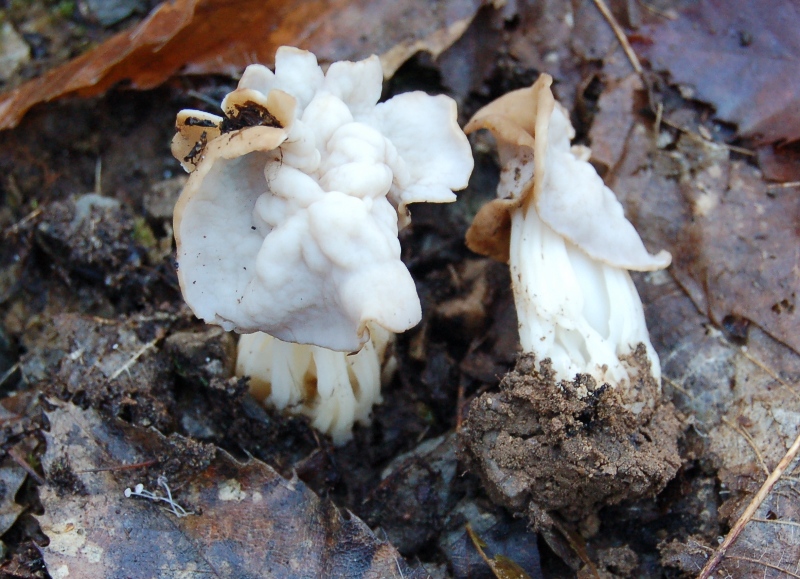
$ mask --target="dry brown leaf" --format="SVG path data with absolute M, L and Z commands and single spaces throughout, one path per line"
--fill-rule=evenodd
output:
M 379 541 L 358 517 L 342 515 L 330 502 L 321 500 L 299 480 L 286 480 L 267 465 L 254 459 L 242 465 L 225 452 L 175 436 L 166 438 L 154 430 L 144 430 L 118 420 L 104 423 L 95 412 L 65 403 L 48 414 L 51 430 L 46 434 L 47 450 L 42 462 L 49 484 L 40 490 L 45 513 L 38 518 L 51 543 L 41 549 L 51 576 L 90 579 L 173 577 L 299 578 L 332 577 L 410 578 L 424 576 L 409 568 L 390 543 Z M 170 463 L 174 472 L 167 482 L 172 484 L 172 498 L 182 507 L 197 514 L 179 518 L 164 508 L 170 505 L 137 497 L 125 498 L 124 489 L 141 483 L 147 491 L 156 491 L 155 475 L 165 472 Z M 171 456 L 170 460 L 151 465 L 154 457 Z M 174 449 L 190 448 L 187 457 Z M 142 463 L 150 469 L 125 467 Z
M 608 85 L 600 96 L 597 103 L 598 111 L 590 131 L 590 140 L 592 147 L 592 161 L 602 166 L 608 171 L 614 169 L 623 156 L 630 132 L 634 124 L 633 112 L 636 93 L 643 90 L 643 86 L 638 75 L 632 74 L 620 81 L 613 81 Z
M 721 484 L 720 503 L 697 514 L 698 525 L 688 533 L 702 532 L 703 536 L 682 536 L 680 542 L 664 545 L 663 562 L 695 575 L 715 550 L 721 524 L 733 525 L 794 441 L 800 426 L 800 363 L 797 319 L 794 312 L 798 256 L 797 230 L 794 223 L 799 201 L 791 189 L 771 189 L 754 167 L 731 158 L 726 146 L 707 142 L 700 135 L 680 133 L 672 150 L 658 150 L 649 128 L 630 110 L 634 121 L 621 162 L 608 178 L 646 241 L 667 245 L 676 257 L 672 271 L 648 274 L 639 280 L 653 342 L 661 358 L 664 386 L 697 434 L 691 456 L 709 458 Z M 781 477 L 717 568 L 732 577 L 780 577 L 797 576 L 798 544 L 793 534 L 800 530 L 800 514 L 791 499 L 797 492 L 797 474 Z M 729 342 L 711 323 L 735 330 L 732 335 L 748 344 L 746 349 Z M 595 122 L 611 122 L 602 107 Z M 736 329 L 730 320 L 744 320 L 744 326 Z M 747 330 L 747 318 L 758 323 Z
M 708 330 L 708 319 L 696 310 L 689 299 L 666 272 L 647 275 L 641 284 L 654 344 L 661 357 L 665 388 L 698 434 L 694 437 L 703 447 L 699 455 L 710 460 L 717 472 L 720 506 L 700 515 L 714 521 L 705 537 L 681 537 L 681 542 L 664 545 L 664 564 L 680 567 L 695 577 L 718 545 L 717 538 L 721 523 L 731 526 L 753 499 L 767 475 L 778 463 L 797 436 L 800 423 L 800 356 L 757 328 L 751 328 L 746 349 L 733 344 L 716 330 Z M 800 558 L 800 545 L 796 538 L 800 528 L 800 512 L 795 498 L 799 490 L 796 460 L 789 472 L 778 481 L 717 568 L 732 577 L 796 577 Z
M 771 181 L 786 182 L 795 183 L 800 181 L 800 143 L 795 143 L 786 147 L 767 146 L 759 148 L 757 153 L 759 166 L 764 174 L 765 178 Z
M 699 309 L 720 327 L 733 316 L 752 321 L 778 340 L 800 352 L 800 316 L 796 311 L 800 281 L 800 236 L 796 224 L 796 216 L 800 210 L 800 199 L 792 188 L 771 189 L 754 167 L 740 160 L 732 160 L 725 146 L 704 141 L 697 135 L 680 134 L 675 150 L 654 150 L 652 134 L 639 118 L 629 136 L 624 157 L 613 174 L 607 175 L 606 180 L 623 202 L 627 213 L 649 247 L 666 247 L 673 255 L 672 271 Z
M 99 94 L 121 81 L 129 81 L 132 87 L 142 89 L 153 88 L 176 73 L 197 74 L 221 73 L 235 75 L 250 63 L 272 64 L 276 49 L 282 45 L 294 45 L 314 51 L 322 62 L 362 58 L 373 53 L 382 54 L 394 49 L 387 61 L 391 73 L 407 58 L 420 50 L 429 50 L 436 56 L 458 38 L 482 4 L 481 0 L 449 0 L 445 3 L 386 0 L 176 0 L 162 3 L 140 24 L 113 37 L 96 48 L 3 96 L 0 100 L 0 129 L 12 128 L 33 105 L 71 94 L 86 96 Z
M 662 19 L 663 25 L 651 30 L 652 44 L 643 51 L 651 60 L 655 68 L 669 71 L 675 82 L 694 86 L 698 99 L 714 104 L 718 118 L 738 124 L 741 136 L 755 138 L 763 143 L 782 141 L 792 142 L 800 139 L 800 34 L 800 6 L 794 0 L 770 0 L 766 2 L 754 2 L 747 0 L 705 0 L 693 5 L 675 20 Z

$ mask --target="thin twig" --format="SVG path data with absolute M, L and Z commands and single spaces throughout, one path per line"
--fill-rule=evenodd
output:
M 604 0 L 594 0 L 595 5 L 609 24 L 620 43 L 634 70 L 639 75 L 643 75 L 643 69 L 624 32 L 609 9 Z
M 746 525 L 752 518 L 756 511 L 785 471 L 794 460 L 800 450 L 800 435 L 798 435 L 789 449 L 773 471 L 768 477 L 735 524 L 715 553 L 708 561 L 697 579 L 709 579 L 729 549 L 738 538 Z
M 694 400 L 695 398 L 692 393 L 687 390 L 682 386 L 675 381 L 668 377 L 662 375 L 662 380 L 689 398 L 689 399 Z
M 0 386 L 2 386 L 5 382 L 7 380 L 20 368 L 21 363 L 17 362 L 3 374 L 0 378 Z
M 17 455 L 15 449 L 10 449 L 6 451 L 10 457 L 24 470 L 32 477 L 36 480 L 39 485 L 45 485 L 46 483 L 45 479 L 40 475 L 21 457 Z
M 793 181 L 791 182 L 787 182 L 775 184 L 771 185 L 767 187 L 767 191 L 773 191 L 771 190 L 790 188 L 800 187 L 800 181 Z
M 752 355 L 746 347 L 741 347 L 740 350 L 742 355 L 765 372 L 771 377 L 791 392 L 796 398 L 800 399 L 800 394 L 787 382 L 783 379 L 763 362 Z
M 743 437 L 753 451 L 762 469 L 766 476 L 770 476 L 770 471 L 766 464 L 765 460 L 750 434 L 745 430 L 739 427 L 723 416 L 722 421 L 728 426 Z
M 124 364 L 110 376 L 109 381 L 113 381 L 123 372 L 127 371 L 142 355 L 155 346 L 155 344 L 159 341 L 160 337 L 156 337 L 141 348 Z
M 672 122 L 665 118 L 662 118 L 660 122 L 683 133 L 694 140 L 705 143 L 710 143 L 724 147 L 732 151 L 748 156 L 756 156 L 755 152 L 745 148 L 714 141 L 710 140 L 695 132 L 687 128 Z
M 23 227 L 29 222 L 33 220 L 37 217 L 42 213 L 42 208 L 36 208 L 25 216 L 19 221 L 10 227 L 4 232 L 3 237 L 6 238 L 17 233 Z

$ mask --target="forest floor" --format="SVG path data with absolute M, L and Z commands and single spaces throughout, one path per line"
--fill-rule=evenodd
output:
M 662 371 L 661 401 L 680 430 L 678 472 L 652 496 L 637 496 L 633 490 L 598 496 L 540 515 L 542 498 L 528 491 L 512 500 L 488 489 L 465 454 L 472 403 L 495 395 L 521 353 L 508 266 L 468 251 L 463 235 L 480 207 L 493 198 L 500 173 L 494 145 L 483 133 L 471 137 L 476 164 L 469 186 L 453 204 L 412 206 L 412 225 L 401 233 L 402 253 L 422 300 L 423 321 L 396 341 L 397 370 L 369 427 L 357 426 L 352 441 L 338 448 L 301 418 L 284 416 L 258 404 L 233 374 L 235 337 L 197 321 L 182 299 L 174 265 L 171 211 L 187 177 L 169 151 L 177 111 L 186 108 L 212 109 L 235 86 L 242 56 L 203 46 L 193 52 L 192 18 L 212 18 L 217 1 L 167 3 L 187 29 L 158 43 L 177 43 L 176 56 L 155 61 L 147 50 L 110 50 L 108 42 L 127 34 L 125 47 L 142 41 L 148 11 L 161 6 L 142 1 L 5 1 L 0 20 L 0 142 L 0 528 L 3 548 L 0 576 L 9 578 L 214 577 L 695 577 L 734 528 L 736 535 L 715 566 L 729 577 L 800 577 L 800 481 L 791 447 L 800 431 L 800 318 L 795 311 L 800 283 L 800 164 L 796 33 L 800 12 L 786 0 L 760 10 L 746 2 L 613 2 L 609 19 L 592 0 L 494 3 L 464 0 L 336 3 L 336 23 L 325 26 L 322 9 L 305 35 L 288 23 L 281 42 L 298 41 L 325 61 L 381 54 L 396 71 L 384 86 L 384 99 L 413 89 L 448 94 L 458 102 L 461 125 L 480 107 L 510 90 L 531 85 L 543 71 L 555 77 L 554 94 L 570 112 L 579 143 L 592 147 L 592 162 L 617 195 L 651 253 L 666 248 L 674 257 L 670 270 L 634 275 Z M 237 0 L 248 21 L 265 22 L 263 2 Z M 530 468 L 557 472 L 559 464 L 536 465 L 504 473 L 510 486 Z M 519 421 L 553 409 L 541 403 L 519 406 Z M 513 373 L 503 383 L 502 396 L 523 397 Z M 300 2 L 284 1 L 277 10 L 290 24 Z M 242 58 L 275 52 L 266 40 Z M 620 43 L 611 23 L 624 29 L 632 52 Z M 39 97 L 24 82 L 44 78 Z M 83 68 L 65 68 L 80 54 Z M 575 488 L 559 488 L 566 502 Z

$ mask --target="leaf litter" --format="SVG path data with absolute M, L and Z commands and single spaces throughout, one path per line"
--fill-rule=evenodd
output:
M 792 0 L 774 0 L 756 3 L 745 0 L 703 0 L 687 8 L 675 20 L 663 19 L 658 25 L 642 34 L 647 39 L 645 52 L 656 70 L 668 70 L 674 82 L 692 86 L 696 99 L 711 103 L 720 119 L 737 124 L 740 135 L 765 143 L 797 141 L 800 137 L 800 45 L 796 31 L 800 25 L 800 7 Z
M 159 452 L 170 452 L 176 437 L 167 438 L 153 429 L 146 430 L 118 420 L 104 422 L 95 411 L 60 402 L 46 414 L 51 425 L 41 466 L 51 483 L 40 490 L 45 513 L 38 520 L 51 542 L 41 550 L 53 577 L 79 576 L 88 579 L 114 577 L 280 577 L 423 577 L 407 565 L 390 544 L 380 541 L 358 517 L 341 513 L 328 501 L 320 500 L 301 480 L 286 480 L 266 464 L 254 459 L 242 464 L 220 449 L 207 448 L 200 461 L 191 458 L 195 473 L 179 481 L 169 481 L 159 474 L 162 465 L 144 466 Z M 158 502 L 136 500 L 133 495 L 143 496 L 158 484 L 169 497 L 170 507 L 164 510 Z
M 442 6 L 407 1 L 373 0 L 343 0 L 327 1 L 287 0 L 268 3 L 257 0 L 177 0 L 162 3 L 141 23 L 110 38 L 95 48 L 0 97 L 0 129 L 14 127 L 31 106 L 67 95 L 91 96 L 102 93 L 118 83 L 125 82 L 138 89 L 154 88 L 179 72 L 186 74 L 235 74 L 251 63 L 272 64 L 276 49 L 282 45 L 297 45 L 313 51 L 322 61 L 333 62 L 372 53 L 384 54 L 388 73 L 392 73 L 407 59 L 420 50 L 429 50 L 436 56 L 456 40 L 471 21 L 480 5 L 480 0 L 450 0 Z
M 677 260 L 671 273 L 638 276 L 654 341 L 664 364 L 664 391 L 674 400 L 684 433 L 679 474 L 656 499 L 625 501 L 567 525 L 553 512 L 556 528 L 540 530 L 541 542 L 488 501 L 479 481 L 456 465 L 451 441 L 434 452 L 422 442 L 458 427 L 471 402 L 495 388 L 513 363 L 518 345 L 505 267 L 474 259 L 459 240 L 473 211 L 493 195 L 496 170 L 487 145 L 476 139 L 479 172 L 458 206 L 415 210 L 415 226 L 403 243 L 422 296 L 426 321 L 400 342 L 400 380 L 386 389 L 372 429 L 362 429 L 348 448 L 333 449 L 301 425 L 288 423 L 247 401 L 246 386 L 228 380 L 229 346 L 217 333 L 195 326 L 169 285 L 169 257 L 141 236 L 131 244 L 140 212 L 156 239 L 168 237 L 166 212 L 147 209 L 156 184 L 173 178 L 164 136 L 170 123 L 164 90 L 134 95 L 113 92 L 96 106 L 78 101 L 39 108 L 14 132 L 4 134 L 0 161 L 10 177 L 0 184 L 4 198 L 0 314 L 13 370 L 2 387 L 47 392 L 82 405 L 69 411 L 76 421 L 99 410 L 100 422 L 138 449 L 116 462 L 103 458 L 99 472 L 78 472 L 71 458 L 44 464 L 49 485 L 40 489 L 46 522 L 59 505 L 86 499 L 90 475 L 113 481 L 118 494 L 107 496 L 135 521 L 157 521 L 174 546 L 186 545 L 174 525 L 193 525 L 205 515 L 201 500 L 218 499 L 220 481 L 237 480 L 221 493 L 229 498 L 256 492 L 240 462 L 250 453 L 277 466 L 291 485 L 293 467 L 308 485 L 377 526 L 436 577 L 493 576 L 464 531 L 468 521 L 495 553 L 503 553 L 532 576 L 647 577 L 699 573 L 743 514 L 747 521 L 716 567 L 734 577 L 797 575 L 796 464 L 791 463 L 750 517 L 747 509 L 795 439 L 799 426 L 796 292 L 796 190 L 764 182 L 788 167 L 783 161 L 768 171 L 767 154 L 790 154 L 791 148 L 760 147 L 754 159 L 727 145 L 737 134 L 714 120 L 714 112 L 668 86 L 666 77 L 637 76 L 606 20 L 590 0 L 582 2 L 508 2 L 501 9 L 484 8 L 465 30 L 472 8 L 451 18 L 410 23 L 417 36 L 386 39 L 384 53 L 397 45 L 398 65 L 423 43 L 438 59 L 418 55 L 398 71 L 389 91 L 426 73 L 452 91 L 467 114 L 502 92 L 528 84 L 543 70 L 555 75 L 557 96 L 570 107 L 580 137 L 593 147 L 594 161 L 651 248 L 668 247 Z M 613 3 L 609 9 L 634 40 L 656 38 L 650 31 L 666 27 L 698 16 L 663 4 Z M 88 176 L 102 151 L 105 195 L 122 201 L 122 208 L 91 209 L 86 229 L 71 227 L 76 201 L 92 187 Z M 1 569 L 13 577 L 37 577 L 36 563 L 24 541 L 35 535 L 24 512 L 6 535 L 14 551 Z M 160 475 L 180 507 L 199 514 L 178 519 L 149 500 L 123 497 L 125 487 L 166 498 Z M 331 47 L 361 55 L 346 27 L 320 31 Z M 244 541 L 253 522 L 224 527 L 228 542 Z M 182 83 L 211 95 L 221 81 L 183 78 Z M 119 140 L 96 134 L 119 122 L 124 129 Z M 15 452 L 37 474 L 36 453 Z M 305 525 L 319 512 L 312 509 L 294 515 Z M 382 483 L 380 471 L 399 456 L 403 456 Z M 82 545 L 75 557 L 87 560 L 97 552 Z M 109 227 L 102 211 L 119 217 L 121 226 Z M 152 110 L 157 98 L 159 112 L 136 118 L 131 111 Z M 131 149 L 143 151 L 135 165 L 124 154 Z M 226 545 L 230 565 L 244 561 Z M 142 427 L 156 423 L 166 437 Z M 522 553 L 536 553 L 536 561 L 522 561 Z M 99 275 L 113 269 L 108 286 Z M 22 485 L 21 504 L 31 503 Z M 740 99 L 740 86 L 728 98 Z

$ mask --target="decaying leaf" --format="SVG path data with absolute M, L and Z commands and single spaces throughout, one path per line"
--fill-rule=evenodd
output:
M 47 450 L 42 462 L 49 484 L 41 489 L 41 498 L 45 513 L 38 518 L 51 543 L 41 549 L 51 576 L 90 579 L 173 577 L 235 577 L 239 578 L 282 577 L 419 577 L 389 543 L 379 541 L 364 523 L 354 515 L 344 516 L 328 501 L 322 501 L 299 480 L 286 480 L 267 465 L 254 459 L 243 465 L 223 451 L 207 447 L 205 456 L 196 449 L 187 457 L 180 457 L 181 436 L 166 438 L 154 430 L 144 430 L 120 421 L 103 422 L 95 412 L 64 403 L 48 414 L 51 430 L 46 434 Z M 158 489 L 155 476 L 165 474 L 162 453 L 172 453 L 175 472 L 167 478 L 174 502 L 194 515 L 180 517 L 162 507 L 166 504 L 134 496 L 125 497 L 126 486 L 139 494 Z
M 3 96 L 0 100 L 0 129 L 14 127 L 32 105 L 70 94 L 85 96 L 99 94 L 122 80 L 139 89 L 153 88 L 178 72 L 190 74 L 237 74 L 250 63 L 272 64 L 276 49 L 282 45 L 296 45 L 313 51 L 323 62 L 362 58 L 372 53 L 382 54 L 391 51 L 387 61 L 389 75 L 416 51 L 429 50 L 436 56 L 455 41 L 472 19 L 482 0 L 449 0 L 444 3 L 384 0 L 176 0 L 162 3 L 139 25 L 116 35 L 96 48 Z
M 755 138 L 763 143 L 782 141 L 792 142 L 800 139 L 800 36 L 796 33 L 800 26 L 800 6 L 792 0 L 771 0 L 767 2 L 751 2 L 747 0 L 704 0 L 691 6 L 677 20 L 662 19 L 663 24 L 651 30 L 652 42 L 645 51 L 655 68 L 669 71 L 675 82 L 694 86 L 697 99 L 714 104 L 718 118 L 738 124 L 740 135 Z
M 626 211 L 648 246 L 667 248 L 673 255 L 672 271 L 697 306 L 719 327 L 733 319 L 743 319 L 756 323 L 773 337 L 800 352 L 800 316 L 795 313 L 800 285 L 800 238 L 795 218 L 800 210 L 800 199 L 791 188 L 771 189 L 754 166 L 731 158 L 730 151 L 723 145 L 712 143 L 693 135 L 679 134 L 674 150 L 655 150 L 649 128 L 638 118 L 628 138 L 624 156 L 613 173 L 606 176 L 606 181 L 618 194 L 626 207 Z
M 0 533 L 4 534 L 12 526 L 24 509 L 24 507 L 15 502 L 15 497 L 27 476 L 26 471 L 7 457 L 0 466 Z
M 643 86 L 638 75 L 632 74 L 622 80 L 613 82 L 608 85 L 600 96 L 597 104 L 598 110 L 590 131 L 590 140 L 592 147 L 592 161 L 607 171 L 612 171 L 623 157 L 630 133 L 634 125 L 634 110 L 636 93 L 643 90 Z
M 170 366 L 156 355 L 159 335 L 146 342 L 141 341 L 136 331 L 142 329 L 135 319 L 119 322 L 74 314 L 59 314 L 50 321 L 49 331 L 45 332 L 31 353 L 22 362 L 22 372 L 25 382 L 44 388 L 64 399 L 77 399 L 97 407 L 102 407 L 114 415 L 126 414 L 135 424 L 168 429 L 174 419 L 174 396 L 169 390 L 168 373 Z M 165 315 L 161 320 L 149 320 L 157 324 L 155 332 L 163 335 L 164 327 L 160 325 L 168 322 Z
M 489 566 L 497 579 L 530 579 L 530 577 L 521 566 L 508 557 L 500 554 L 494 556 L 490 559 L 483 550 L 488 546 L 473 530 L 468 523 L 466 530 L 474 546 L 488 566 Z
M 800 356 L 756 328 L 751 328 L 746 348 L 736 345 L 708 325 L 708 320 L 694 308 L 688 298 L 668 274 L 650 274 L 642 286 L 652 328 L 663 328 L 652 333 L 653 343 L 661 355 L 665 389 L 673 393 L 676 405 L 688 418 L 703 449 L 698 454 L 713 460 L 720 486 L 719 520 L 731 526 L 751 501 L 765 479 L 800 432 Z M 797 574 L 796 562 L 800 559 L 800 544 L 796 539 L 800 521 L 800 511 L 797 507 L 797 467 L 796 461 L 778 482 L 717 568 L 734 577 L 783 577 Z M 679 567 L 695 576 L 718 544 L 716 534 L 723 529 L 712 529 L 706 537 L 690 536 L 661 548 L 665 564 Z M 666 320 L 681 320 L 669 330 L 664 329 Z

